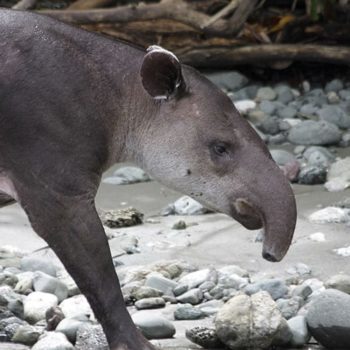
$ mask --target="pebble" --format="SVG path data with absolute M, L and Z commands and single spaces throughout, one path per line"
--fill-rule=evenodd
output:
M 325 91 L 328 92 L 333 92 L 331 91 L 337 92 L 343 89 L 344 87 L 344 86 L 343 82 L 339 79 L 335 79 L 329 82 L 325 85 Z
M 350 255 L 350 246 L 346 247 L 335 249 L 334 250 L 338 256 L 339 255 L 345 257 L 349 257 Z
M 112 176 L 104 178 L 102 181 L 104 183 L 116 185 L 124 185 L 137 183 L 150 181 L 151 179 L 147 173 L 146 173 L 141 169 L 137 167 L 133 167 L 129 166 L 127 167 L 123 167 L 115 171 Z
M 175 310 L 174 314 L 174 318 L 177 320 L 196 320 L 205 317 L 205 315 L 201 309 L 194 307 L 190 304 L 187 304 L 180 306 Z
M 327 348 L 338 349 L 350 349 L 350 317 L 350 295 L 334 289 L 328 289 L 314 299 L 308 308 L 308 311 L 306 317 L 307 323 L 312 336 L 322 345 Z
M 343 110 L 340 106 L 334 105 L 329 105 L 321 108 L 317 113 L 320 119 L 336 125 L 340 128 L 342 129 L 346 129 L 350 128 L 350 115 Z
M 204 207 L 198 202 L 188 196 L 185 196 L 181 197 L 176 201 L 172 204 L 170 204 L 165 208 L 162 211 L 161 215 L 165 216 L 170 215 L 201 215 L 210 212 L 209 210 Z
M 141 311 L 132 315 L 132 318 L 136 326 L 140 329 L 144 336 L 148 339 L 155 339 L 172 338 L 175 334 L 176 330 L 173 324 L 162 316 L 156 315 L 153 313 L 149 313 L 146 311 Z
M 31 346 L 35 344 L 38 340 L 41 334 L 42 334 L 41 330 L 37 327 L 28 325 L 23 325 L 18 327 L 16 331 L 11 340 L 13 342 Z
M 337 144 L 341 139 L 341 133 L 337 126 L 328 122 L 324 121 L 316 122 L 318 121 L 307 120 L 309 121 L 303 121 L 290 129 L 288 137 L 289 141 L 295 144 L 310 145 L 326 145 Z
M 188 274 L 184 276 L 178 281 L 179 285 L 187 285 L 189 290 L 197 287 L 206 281 L 209 280 L 211 273 L 212 269 L 206 268 L 208 269 L 202 269 Z
M 295 316 L 287 321 L 292 334 L 292 337 L 290 341 L 290 345 L 294 347 L 303 347 L 309 341 L 311 336 L 308 330 L 307 324 L 305 316 Z
M 46 312 L 49 308 L 57 306 L 58 302 L 58 298 L 52 294 L 40 292 L 34 292 L 29 294 L 24 301 L 24 317 L 29 323 L 33 324 L 41 320 L 45 319 Z
M 328 94 L 327 92 L 327 99 L 330 104 L 338 104 L 340 102 L 340 98 L 336 92 L 332 91 L 331 90 Z
M 61 321 L 57 326 L 56 331 L 65 334 L 68 340 L 74 344 L 76 341 L 77 332 L 79 328 L 87 322 L 88 322 L 88 318 L 86 317 L 81 317 L 79 318 L 66 318 Z
M 257 104 L 256 103 L 255 101 L 251 100 L 242 100 L 234 103 L 235 106 L 238 111 L 243 114 L 247 114 L 248 112 L 249 111 L 255 109 Z
M 190 340 L 192 342 L 199 345 L 204 348 L 207 349 L 216 349 L 225 348 L 224 344 L 221 342 L 216 333 L 215 329 L 199 326 L 189 329 L 186 330 L 186 338 Z
M 219 72 L 207 74 L 206 77 L 219 87 L 226 90 L 231 91 L 235 91 L 240 89 L 247 85 L 249 81 L 247 77 L 246 77 L 240 73 L 235 71 L 231 71 L 229 72 Z
M 288 104 L 290 102 L 294 100 L 294 95 L 290 87 L 285 85 L 280 85 L 275 87 L 275 90 L 277 94 L 277 100 L 282 103 L 284 104 Z
M 315 233 L 314 233 L 309 236 L 310 240 L 317 242 L 324 242 L 326 241 L 325 234 L 321 232 L 317 232 Z
M 223 306 L 224 302 L 221 300 L 210 300 L 206 302 L 204 302 L 195 307 L 201 310 L 205 316 L 209 316 L 216 315 L 219 309 Z
M 39 341 L 32 347 L 32 350 L 74 350 L 74 346 L 71 344 L 63 333 L 55 332 L 48 332 L 46 333 L 40 337 Z
M 35 291 L 40 292 L 50 293 L 56 295 L 58 299 L 58 302 L 60 302 L 68 297 L 68 289 L 66 285 L 62 282 L 56 278 L 44 273 L 39 271 L 40 272 L 35 272 L 33 278 L 33 286 Z
M 295 296 L 289 299 L 285 299 L 281 298 L 276 301 L 277 306 L 281 313 L 283 317 L 287 320 L 297 315 L 298 311 L 302 305 L 302 298 L 298 297 L 299 296 Z
M 149 309 L 153 309 L 165 307 L 165 302 L 163 298 L 157 297 L 152 297 L 154 298 L 149 298 L 141 299 L 136 302 L 135 303 L 135 307 L 139 310 Z
M 276 99 L 277 95 L 276 91 L 270 87 L 266 86 L 268 87 L 262 87 L 258 89 L 257 93 L 256 98 L 258 101 L 267 100 L 271 101 Z
M 268 293 L 263 291 L 250 296 L 244 295 L 239 295 L 229 300 L 219 311 L 216 317 L 215 322 L 216 333 L 221 341 L 231 349 L 246 348 L 268 348 L 272 343 L 275 335 L 279 329 L 282 321 L 282 317 L 275 302 L 273 301 Z
M 327 207 L 322 209 L 315 212 L 309 216 L 309 220 L 313 223 L 321 224 L 330 223 L 345 223 L 350 221 L 350 209 L 341 208 L 335 207 Z
M 266 115 L 273 115 L 277 108 L 276 104 L 271 101 L 267 100 L 263 100 L 259 105 L 259 109 Z
M 89 317 L 93 316 L 93 312 L 85 296 L 83 295 L 78 295 L 70 298 L 66 299 L 60 303 L 60 307 L 62 311 L 66 318 L 71 318 L 78 317 L 84 315 L 88 316 Z
M 327 176 L 327 170 L 325 167 L 314 165 L 307 165 L 300 170 L 298 177 L 298 181 L 300 184 L 313 185 L 319 184 L 323 184 L 326 182 Z
M 140 288 L 136 288 L 134 291 L 131 291 L 131 296 L 136 300 L 144 299 L 146 298 L 150 298 L 161 297 L 164 293 L 160 290 L 151 287 L 144 285 L 146 286 L 141 286 Z
M 275 135 L 279 133 L 280 131 L 280 119 L 277 117 L 267 117 L 258 125 L 259 129 L 266 134 L 271 135 Z
M 287 287 L 285 282 L 281 279 L 267 279 L 269 280 L 264 280 L 251 284 L 244 288 L 244 292 L 249 295 L 252 295 L 256 293 L 261 291 L 265 291 L 268 292 L 271 297 L 275 300 L 282 298 L 288 293 L 288 287 Z
M 288 106 L 278 109 L 276 114 L 281 118 L 284 119 L 292 119 L 296 117 L 297 115 L 297 111 L 295 108 Z
M 177 287 L 178 283 L 168 278 L 166 278 L 159 274 L 151 274 L 147 276 L 145 283 L 145 287 L 150 287 L 157 290 L 161 291 L 163 294 L 173 296 L 173 289 Z
M 329 288 L 338 290 L 348 294 L 350 294 L 350 275 L 344 274 L 337 274 L 328 279 L 325 283 L 326 288 Z
M 342 191 L 350 185 L 350 156 L 342 159 L 338 160 L 331 165 L 328 172 L 327 179 L 325 186 L 328 191 Z
M 336 158 L 327 148 L 319 146 L 309 146 L 311 147 L 307 147 L 303 153 L 303 156 L 307 161 L 309 165 L 313 165 L 318 166 L 327 167 L 331 164 L 336 160 Z
M 30 271 L 35 272 L 40 271 L 45 273 L 51 276 L 56 277 L 57 269 L 55 265 L 48 259 L 40 257 L 28 256 L 26 256 L 21 259 L 21 270 L 24 271 Z
M 288 163 L 296 161 L 296 157 L 291 153 L 285 150 L 279 149 L 274 149 L 269 151 L 273 159 L 278 165 L 283 166 L 287 164 Z
M 106 337 L 100 325 L 84 324 L 77 330 L 75 349 L 78 350 L 108 350 L 110 349 L 107 343 Z
M 178 302 L 186 304 L 187 303 L 194 305 L 196 305 L 200 303 L 203 299 L 203 292 L 198 288 L 194 288 L 196 289 L 191 289 L 185 293 L 177 297 Z
M 33 284 L 34 272 L 30 271 L 26 271 L 28 272 L 22 272 L 18 274 L 17 275 L 18 281 L 14 289 L 14 290 L 16 293 L 25 294 L 29 291 L 32 291 L 33 287 Z

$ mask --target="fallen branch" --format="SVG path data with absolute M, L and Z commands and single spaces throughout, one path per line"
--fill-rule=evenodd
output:
M 203 29 L 213 24 L 220 19 L 221 19 L 229 15 L 238 7 L 240 0 L 232 0 L 230 3 L 214 15 L 207 21 L 203 27 Z
M 112 0 L 77 0 L 68 7 L 69 10 L 82 10 L 99 8 L 107 6 L 113 4 L 114 1 Z
M 256 64 L 267 64 L 282 61 L 301 61 L 318 62 L 347 65 L 350 66 L 350 48 L 343 46 L 322 46 L 318 45 L 280 44 L 269 44 L 267 45 L 261 45 L 225 48 L 221 47 L 209 47 L 197 48 L 193 50 L 190 49 L 177 52 L 182 62 L 200 68 L 231 68 L 237 65 Z
M 20 0 L 17 4 L 12 7 L 12 9 L 17 10 L 28 10 L 34 8 L 37 2 L 37 0 Z

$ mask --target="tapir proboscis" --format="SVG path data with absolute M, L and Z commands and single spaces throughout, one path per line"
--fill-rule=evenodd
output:
M 180 63 L 174 54 L 158 46 L 152 46 L 146 51 L 60 22 L 38 14 L 2 9 L 0 15 L 0 206 L 17 201 L 25 211 L 33 228 L 53 249 L 88 300 L 105 333 L 111 350 L 148 350 L 155 349 L 137 330 L 125 306 L 104 230 L 95 209 L 94 199 L 103 172 L 116 162 L 133 161 L 165 185 L 186 194 L 218 211 L 229 215 L 249 229 L 264 227 L 263 258 L 272 261 L 281 261 L 290 246 L 296 222 L 295 198 L 289 183 L 271 157 L 266 146 L 245 119 L 241 117 L 228 97 L 219 89 L 194 69 Z

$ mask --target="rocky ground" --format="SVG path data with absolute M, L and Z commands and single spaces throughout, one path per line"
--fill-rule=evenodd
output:
M 232 348 L 309 347 L 350 348 L 350 238 L 349 234 L 350 212 L 350 160 L 348 147 L 350 140 L 350 83 L 335 79 L 322 86 L 312 86 L 306 81 L 293 89 L 286 84 L 263 86 L 236 72 L 209 74 L 210 78 L 226 91 L 241 112 L 251 122 L 271 148 L 273 157 L 293 184 L 298 204 L 298 222 L 295 237 L 288 256 L 279 264 L 268 263 L 261 258 L 261 233 L 248 231 L 224 215 L 209 212 L 195 201 L 162 187 L 141 170 L 119 165 L 106 174 L 98 195 L 97 202 L 130 313 L 142 332 L 158 346 L 165 349 Z M 103 335 L 88 304 L 55 256 L 33 232 L 20 208 L 16 205 L 0 210 L 0 346 L 0 350 L 107 349 Z

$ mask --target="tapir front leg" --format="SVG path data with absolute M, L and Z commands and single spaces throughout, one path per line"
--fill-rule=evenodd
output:
M 81 291 L 87 298 L 97 318 L 101 323 L 108 340 L 111 350 L 156 350 L 153 346 L 144 338 L 136 328 L 125 306 L 120 286 L 112 261 L 107 239 L 95 208 L 93 196 L 73 197 L 49 193 L 43 189 L 42 190 L 20 193 L 21 203 L 27 214 L 35 231 L 47 242 L 57 255 L 76 282 Z

